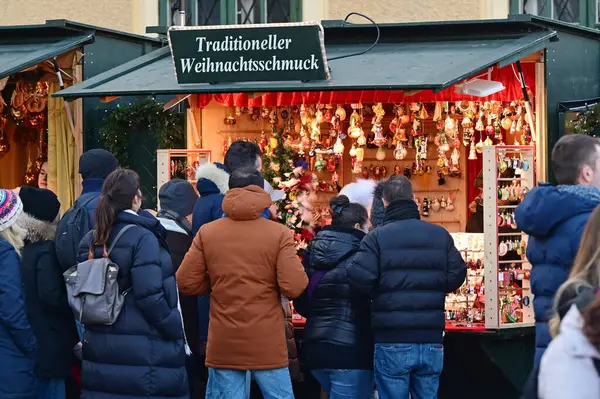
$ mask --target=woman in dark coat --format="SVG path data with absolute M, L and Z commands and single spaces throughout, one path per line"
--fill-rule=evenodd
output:
M 87 260 L 90 250 L 97 259 L 102 256 L 104 244 L 109 247 L 120 230 L 129 224 L 135 226 L 125 232 L 118 241 L 109 258 L 119 266 L 118 284 L 121 291 L 131 290 L 125 297 L 123 308 L 116 322 L 110 326 L 86 324 L 84 332 L 82 378 L 84 399 L 155 398 L 188 398 L 188 386 L 185 365 L 184 335 L 181 314 L 178 308 L 178 295 L 171 258 L 159 228 L 160 224 L 157 219 L 142 217 L 137 214 L 142 204 L 139 176 L 131 170 L 119 169 L 110 174 L 105 180 L 96 214 L 96 228 L 84 237 L 80 245 L 79 262 Z
M 54 193 L 49 190 L 23 186 L 19 192 L 24 211 L 16 223 L 26 231 L 25 244 L 22 250 L 21 272 L 27 315 L 37 340 L 38 348 L 35 372 L 38 382 L 38 398 L 62 399 L 66 397 L 66 379 L 71 376 L 72 349 L 78 340 L 73 314 L 68 304 L 62 270 L 57 260 L 54 239 L 59 218 L 60 202 Z
M 17 194 L 10 191 L 0 189 L 0 399 L 34 399 L 36 384 L 34 372 L 36 345 L 35 337 L 27 319 L 21 281 L 19 252 L 23 245 L 22 237 L 24 232 L 16 223 L 18 217 L 22 211 L 22 204 Z
M 370 326 L 370 298 L 360 296 L 350 289 L 345 270 L 369 228 L 369 218 L 366 209 L 359 204 L 351 203 L 344 194 L 330 200 L 333 218 L 331 226 L 324 227 L 309 244 L 303 260 L 310 281 L 307 289 L 303 295 L 294 301 L 295 309 L 307 319 L 304 336 L 304 353 L 307 366 L 331 398 L 341 398 L 370 399 L 374 389 L 373 368 L 373 345 Z

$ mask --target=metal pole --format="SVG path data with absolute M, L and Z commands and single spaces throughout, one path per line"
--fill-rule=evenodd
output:
M 187 4 L 187 0 L 180 0 L 180 6 L 178 11 L 179 17 L 179 26 L 185 26 L 186 24 L 186 18 Z

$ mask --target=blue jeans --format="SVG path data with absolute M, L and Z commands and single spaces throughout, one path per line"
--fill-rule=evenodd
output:
M 347 398 L 358 399 L 371 399 L 374 389 L 374 385 L 373 372 L 369 370 L 347 369 L 322 369 L 311 371 L 313 375 L 329 395 L 329 399 Z
M 380 399 L 408 399 L 410 394 L 413 399 L 436 399 L 439 385 L 439 378 L 443 368 L 443 345 L 439 344 L 376 344 L 374 357 L 375 377 L 378 394 Z
M 249 371 L 225 369 L 216 369 L 208 367 L 209 374 L 206 395 L 206 399 L 248 399 L 250 395 L 251 379 L 255 379 L 262 393 L 264 399 L 294 399 L 290 375 L 287 367 L 269 370 L 259 370 Z
M 64 379 L 39 379 L 38 382 L 36 399 L 66 399 L 66 387 Z

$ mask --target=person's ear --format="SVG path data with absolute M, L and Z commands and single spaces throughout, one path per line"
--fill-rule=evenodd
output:
M 587 185 L 592 181 L 593 177 L 593 170 L 589 165 L 585 164 L 581 167 L 580 173 L 580 177 L 579 175 L 581 185 L 582 184 Z

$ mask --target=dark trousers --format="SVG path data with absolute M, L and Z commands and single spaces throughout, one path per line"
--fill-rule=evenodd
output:
M 208 378 L 208 370 L 205 364 L 205 357 L 193 355 L 186 357 L 186 369 L 188 376 L 188 380 L 191 399 L 204 399 L 206 394 L 206 389 Z

